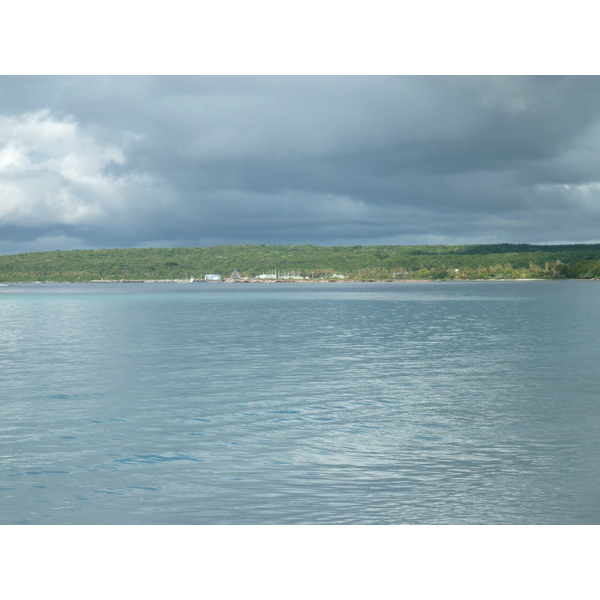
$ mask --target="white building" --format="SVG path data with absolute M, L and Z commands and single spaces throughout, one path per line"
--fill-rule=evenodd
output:
M 207 274 L 204 279 L 207 281 L 221 281 L 222 278 L 221 275 L 217 274 Z

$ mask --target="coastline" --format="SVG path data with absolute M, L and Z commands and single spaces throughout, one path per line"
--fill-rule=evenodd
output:
M 598 281 L 598 278 L 581 279 L 569 278 L 552 279 L 548 278 L 509 278 L 501 279 L 489 278 L 485 279 L 356 279 L 305 279 L 301 280 L 293 279 L 249 279 L 213 281 L 198 280 L 192 281 L 185 279 L 137 279 L 125 280 L 121 279 L 111 280 L 107 279 L 97 280 L 75 281 L 8 281 L 0 282 L 2 286 L 15 285 L 38 284 L 122 284 L 133 283 L 156 284 L 166 283 L 189 284 L 290 284 L 317 284 L 386 283 L 402 284 L 407 283 L 427 283 L 431 284 L 438 283 L 465 283 L 482 282 L 486 283 L 513 282 L 570 281 Z

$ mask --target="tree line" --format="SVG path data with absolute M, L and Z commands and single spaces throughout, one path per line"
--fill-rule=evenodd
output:
M 489 244 L 485 245 L 377 246 L 251 245 L 229 245 L 206 247 L 77 250 L 0 255 L 0 282 L 31 282 L 35 281 L 80 282 L 95 280 L 201 278 L 208 273 L 219 273 L 226 279 L 236 268 L 242 277 L 255 277 L 263 273 L 290 273 L 309 278 L 329 278 L 336 275 L 359 280 L 503 279 L 544 278 L 550 279 L 565 278 L 589 279 L 600 277 L 600 244 L 539 245 L 517 244 Z

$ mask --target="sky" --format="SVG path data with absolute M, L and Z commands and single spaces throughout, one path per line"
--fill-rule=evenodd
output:
M 0 76 L 0 254 L 48 250 L 86 248 L 209 246 L 221 244 L 299 244 L 332 245 L 519 243 L 600 243 L 600 78 L 596 76 L 334 75 L 182 75 L 103 75 L 14 76 Z

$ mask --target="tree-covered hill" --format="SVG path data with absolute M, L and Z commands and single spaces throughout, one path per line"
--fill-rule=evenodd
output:
M 112 249 L 39 252 L 0 256 L 0 281 L 6 282 L 115 280 L 128 279 L 164 279 L 201 278 L 208 273 L 218 273 L 226 279 L 236 268 L 242 277 L 253 277 L 263 273 L 293 274 L 313 278 L 327 278 L 337 274 L 359 279 L 455 279 L 600 277 L 600 244 L 584 244 L 547 246 L 522 244 L 491 244 L 487 245 L 425 246 L 325 246 L 301 245 L 239 245 L 187 248 Z

